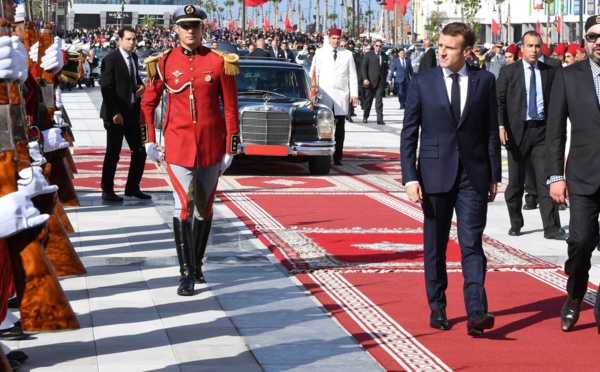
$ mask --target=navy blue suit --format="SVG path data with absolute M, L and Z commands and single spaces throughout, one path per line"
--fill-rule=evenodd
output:
M 389 72 L 388 81 L 392 81 L 394 78 L 394 82 L 398 84 L 398 96 L 400 108 L 405 108 L 407 90 L 413 73 L 412 65 L 409 58 L 403 58 L 404 62 L 404 66 L 403 67 L 399 57 L 398 58 L 394 58 L 389 68 Z
M 447 287 L 446 252 L 453 212 L 456 211 L 458 236 L 461 251 L 464 282 L 463 289 L 467 315 L 476 310 L 487 311 L 487 300 L 484 286 L 487 261 L 482 246 L 482 236 L 486 223 L 488 194 L 490 183 L 501 181 L 501 158 L 497 112 L 495 76 L 487 71 L 468 69 L 466 100 L 459 121 L 454 118 L 444 80 L 442 68 L 436 67 L 414 75 L 409 87 L 401 139 L 401 162 L 403 183 L 419 181 L 423 193 L 424 233 L 424 262 L 427 296 L 431 310 L 446 309 L 445 291 Z M 419 133 L 420 137 L 419 155 L 417 159 Z

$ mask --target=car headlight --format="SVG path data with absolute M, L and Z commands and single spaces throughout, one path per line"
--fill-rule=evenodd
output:
M 334 118 L 332 111 L 325 109 L 320 109 L 317 114 L 317 125 L 318 133 L 319 137 L 324 138 L 332 138 L 335 127 L 335 123 Z

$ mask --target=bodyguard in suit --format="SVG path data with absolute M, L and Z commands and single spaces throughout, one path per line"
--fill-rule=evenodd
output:
M 600 118 L 600 15 L 595 15 L 587 19 L 585 26 L 585 47 L 589 58 L 557 70 L 552 90 L 546 135 L 547 163 L 551 197 L 556 203 L 566 204 L 566 199 L 570 200 L 570 214 L 568 248 L 568 258 L 565 264 L 565 273 L 569 276 L 566 288 L 568 296 L 561 313 L 561 327 L 563 331 L 570 331 L 578 320 L 582 301 L 587 291 L 592 254 L 598 242 L 599 231 L 598 222 L 600 211 Z M 571 123 L 571 143 L 566 164 L 566 178 L 564 157 L 566 152 L 567 118 Z M 600 296 L 597 295 L 594 313 L 600 334 Z
M 405 58 L 405 52 L 403 48 L 398 49 L 398 57 L 393 59 L 390 65 L 388 81 L 398 83 L 398 96 L 400 109 L 405 109 L 406 96 L 411 78 L 413 74 L 412 65 L 410 59 Z
M 440 66 L 414 75 L 409 87 L 401 139 L 401 155 L 402 181 L 406 186 L 407 196 L 413 202 L 422 204 L 424 216 L 424 264 L 427 299 L 431 310 L 430 327 L 445 330 L 450 328 L 446 313 L 447 302 L 445 293 L 448 283 L 446 268 L 446 253 L 453 212 L 456 210 L 458 237 L 462 258 L 462 271 L 464 279 L 463 294 L 468 317 L 467 332 L 473 337 L 494 326 L 494 315 L 488 312 L 487 296 L 484 286 L 487 262 L 482 246 L 482 234 L 486 225 L 487 203 L 493 201 L 497 192 L 497 184 L 501 179 L 500 143 L 498 137 L 498 131 L 495 77 L 489 72 L 468 67 L 465 60 L 475 41 L 475 33 L 465 23 L 450 23 L 443 28 L 439 40 L 439 52 Z M 416 153 L 420 138 L 419 157 Z
M 357 75 L 358 91 L 358 97 L 360 102 L 365 101 L 362 93 L 362 79 L 360 74 L 361 66 L 361 59 L 362 57 L 359 51 L 355 50 L 355 42 L 349 39 L 346 45 L 346 49 L 352 53 L 355 65 Z M 350 105 L 348 115 L 347 113 L 346 120 L 349 122 L 353 122 L 352 116 L 356 116 L 355 112 L 354 105 Z
M 150 195 L 141 192 L 139 185 L 143 174 L 146 156 L 146 152 L 141 141 L 141 133 L 139 125 L 140 103 L 141 97 L 144 91 L 144 85 L 137 71 L 138 56 L 134 51 L 137 44 L 135 30 L 129 26 L 118 31 L 118 42 L 119 48 L 105 56 L 102 61 L 100 83 L 103 100 L 101 108 L 100 116 L 104 121 L 104 126 L 107 132 L 107 147 L 103 165 L 101 185 L 102 191 L 102 199 L 106 201 L 120 202 L 124 199 L 116 195 L 114 191 L 114 178 L 122 146 L 123 137 L 125 138 L 132 153 L 125 191 L 125 196 L 131 196 L 141 199 L 151 199 Z
M 367 123 L 374 97 L 376 102 L 375 105 L 377 117 L 377 124 L 384 125 L 383 116 L 383 98 L 385 91 L 386 78 L 388 73 L 388 56 L 382 51 L 383 43 L 381 40 L 376 40 L 374 44 L 374 50 L 370 51 L 363 55 L 362 61 L 361 72 L 363 79 L 363 86 L 365 90 L 365 98 L 363 119 L 363 123 Z
M 279 42 L 277 38 L 274 38 L 271 43 L 271 48 L 269 51 L 271 57 L 274 58 L 279 58 L 284 59 L 286 58 L 285 54 L 281 48 L 279 46 Z
M 564 235 L 565 231 L 561 227 L 557 204 L 552 202 L 546 180 L 546 147 L 545 143 L 546 131 L 545 127 L 551 88 L 556 69 L 538 61 L 541 54 L 542 41 L 540 36 L 533 30 L 523 34 L 522 47 L 523 57 L 521 61 L 503 67 L 500 71 L 497 83 L 498 111 L 500 130 L 500 141 L 506 146 L 508 154 L 509 180 L 505 195 L 511 226 L 508 233 L 513 236 L 519 236 L 524 223 L 522 211 L 522 203 L 525 179 L 526 161 L 530 160 L 535 171 L 537 188 L 539 199 L 539 207 L 544 229 L 544 238 L 551 239 Z
M 426 49 L 419 65 L 419 72 L 425 71 L 425 70 L 433 68 L 437 66 L 437 61 L 435 51 L 433 48 L 433 44 L 431 40 L 425 39 L 422 46 Z

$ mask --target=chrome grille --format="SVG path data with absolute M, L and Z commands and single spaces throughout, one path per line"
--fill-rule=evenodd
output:
M 242 114 L 241 122 L 242 142 L 250 144 L 273 145 L 288 145 L 290 133 L 291 123 L 290 113 L 286 112 L 254 111 L 244 111 Z

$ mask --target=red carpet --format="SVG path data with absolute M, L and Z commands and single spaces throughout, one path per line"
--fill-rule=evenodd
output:
M 247 192 L 243 193 L 223 193 L 219 196 L 257 236 L 268 246 L 287 268 L 295 272 L 319 269 L 350 271 L 407 271 L 422 270 L 422 211 L 413 205 L 390 195 L 379 193 L 321 193 L 317 194 L 273 192 Z M 546 268 L 557 268 L 552 265 L 485 237 L 484 248 L 488 257 L 488 268 L 492 270 Z M 452 228 L 448 254 L 448 265 L 450 270 L 460 270 L 460 253 L 456 238 L 456 230 Z
M 101 177 L 105 148 L 75 148 L 73 151 L 73 158 L 77 167 L 78 173 L 74 175 L 73 183 L 77 191 L 101 191 Z M 145 166 L 144 174 L 140 186 L 143 191 L 171 191 L 167 178 L 167 174 L 160 169 L 153 163 L 147 160 Z M 121 153 L 114 181 L 115 183 L 115 191 L 123 191 L 126 184 L 131 151 L 128 149 L 123 149 Z
M 466 335 L 466 319 L 462 291 L 462 277 L 460 273 L 450 273 L 450 283 L 447 293 L 449 303 L 447 311 L 452 330 L 440 331 L 429 328 L 429 309 L 425 298 L 423 274 L 413 273 L 360 274 L 338 274 L 319 271 L 313 274 L 297 274 L 299 279 L 371 355 L 389 371 L 419 370 L 522 371 L 594 371 L 600 361 L 600 355 L 597 351 L 599 336 L 596 330 L 592 305 L 584 304 L 580 319 L 573 332 L 565 333 L 560 330 L 560 313 L 566 294 L 545 281 L 552 281 L 564 288 L 564 277 L 559 273 L 542 272 L 537 279 L 524 272 L 492 272 L 488 274 L 486 286 L 490 309 L 496 316 L 496 326 L 479 339 Z M 588 299 L 593 303 L 595 294 Z

